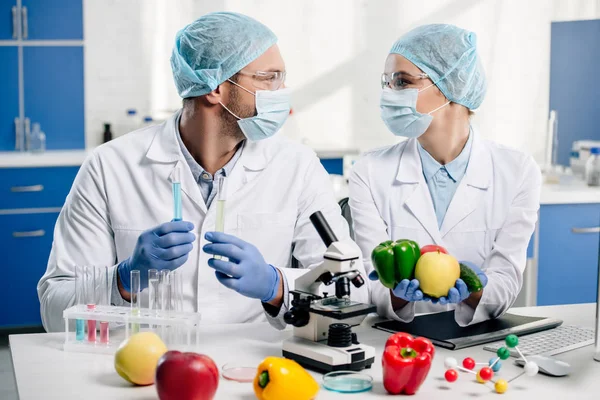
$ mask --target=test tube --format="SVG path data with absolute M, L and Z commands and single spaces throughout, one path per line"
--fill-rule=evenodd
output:
M 158 269 L 150 269 L 148 272 L 148 283 L 149 281 L 148 290 L 148 299 L 149 297 L 148 309 L 155 312 L 151 312 L 151 316 L 155 316 L 158 309 L 158 297 L 159 273 Z M 156 326 L 152 324 L 149 328 L 154 329 Z
M 84 304 L 84 293 L 85 279 L 84 268 L 81 266 L 75 266 L 75 271 L 76 277 L 75 281 L 76 303 L 77 306 Z M 85 320 L 81 319 L 76 319 L 76 341 L 83 341 L 85 338 Z
M 178 164 L 173 171 L 172 178 L 172 186 L 174 209 L 174 216 L 173 221 L 182 221 L 182 204 L 181 195 L 180 174 L 180 170 Z
M 130 277 L 131 293 L 130 291 L 131 300 L 130 304 L 132 313 L 130 313 L 134 316 L 139 316 L 141 307 L 140 300 L 141 289 L 140 272 L 139 270 L 132 270 L 130 273 Z M 131 328 L 132 334 L 138 333 L 140 328 L 139 323 L 132 323 Z
M 167 311 L 169 310 L 171 301 L 170 271 L 167 269 L 165 269 L 160 271 L 159 293 L 160 297 L 161 315 L 164 319 L 168 315 Z M 168 346 L 168 329 L 163 323 L 161 326 L 161 337 Z
M 218 182 L 218 190 L 217 195 L 216 210 L 215 231 L 220 232 L 224 232 L 225 204 L 226 206 L 226 178 L 222 177 Z M 213 257 L 216 259 L 222 259 L 222 256 L 216 255 Z
M 109 267 L 105 266 L 103 269 L 103 280 L 101 280 L 103 289 L 101 291 L 102 297 L 100 303 L 101 305 L 106 307 L 110 306 L 110 302 L 111 284 L 112 280 L 109 279 Z M 100 342 L 104 344 L 109 344 L 109 322 L 105 321 L 100 321 Z
M 182 284 L 182 276 L 181 271 L 174 270 L 170 274 L 170 282 L 171 298 L 170 309 L 175 312 L 179 312 L 183 311 Z M 182 333 L 178 325 L 172 327 L 171 338 L 172 344 L 180 344 L 180 336 Z
M 86 268 L 87 283 L 85 287 L 87 296 L 87 310 L 91 311 L 95 310 L 96 306 L 96 290 L 97 282 L 96 269 L 93 265 Z M 96 343 L 96 320 L 90 319 L 87 320 L 88 338 L 88 342 L 92 343 Z

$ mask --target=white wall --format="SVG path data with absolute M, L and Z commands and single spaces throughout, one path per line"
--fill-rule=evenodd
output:
M 388 132 L 379 117 L 380 74 L 389 49 L 396 38 L 412 28 L 425 23 L 452 23 L 476 32 L 479 37 L 479 48 L 489 80 L 488 96 L 475 119 L 483 136 L 529 151 L 539 160 L 543 159 L 549 92 L 550 21 L 600 18 L 600 0 L 485 0 L 306 0 L 300 1 L 274 0 L 85 0 L 86 80 L 86 144 L 91 147 L 100 143 L 103 121 L 116 122 L 115 131 L 122 132 L 126 108 L 139 108 L 143 113 L 164 114 L 178 107 L 180 102 L 173 86 L 169 62 L 170 51 L 176 31 L 204 13 L 219 10 L 237 11 L 255 17 L 270 27 L 279 37 L 279 44 L 287 65 L 288 83 L 294 90 L 293 106 L 295 112 L 283 130 L 286 135 L 302 140 L 319 149 L 357 148 L 362 150 L 394 142 L 395 138 Z

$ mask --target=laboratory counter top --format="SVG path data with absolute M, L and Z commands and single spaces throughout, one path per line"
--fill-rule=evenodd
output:
M 540 201 L 541 205 L 566 204 L 600 203 L 600 187 L 590 187 L 582 181 L 577 180 L 568 185 L 551 184 L 547 183 L 543 184 L 541 192 Z
M 43 167 L 81 166 L 84 161 L 91 151 L 81 150 L 49 150 L 42 153 L 20 152 L 0 152 L 0 168 L 20 168 Z
M 65 352 L 61 349 L 64 333 L 42 334 L 10 335 L 10 346 L 20 400 L 43 399 L 157 399 L 155 386 L 133 387 L 118 376 L 114 369 L 112 356 L 107 355 Z M 254 324 L 208 325 L 201 327 L 201 345 L 193 351 L 209 355 L 220 368 L 227 363 L 235 363 L 239 365 L 256 366 L 267 356 L 281 356 L 282 341 L 292 335 L 292 330 L 277 331 L 264 322 Z M 597 399 L 600 392 L 600 363 L 593 360 L 593 347 L 589 346 L 555 356 L 571 364 L 572 372 L 568 377 L 556 378 L 539 374 L 533 377 L 523 376 L 510 384 L 506 393 L 501 396 L 507 399 L 542 399 L 547 398 L 584 400 Z M 469 376 L 461 375 L 456 383 L 450 384 L 444 380 L 444 359 L 450 356 L 460 360 L 470 356 L 480 363 L 489 360 L 494 354 L 483 350 L 481 345 L 470 348 L 454 351 L 438 348 L 428 377 L 414 399 L 431 399 L 442 398 L 446 400 L 477 398 L 498 398 L 491 384 L 485 385 L 478 384 Z M 322 388 L 316 398 L 321 400 L 341 398 L 355 399 L 390 398 L 385 392 L 382 382 L 381 356 L 388 333 L 370 328 L 377 318 L 373 316 L 366 319 L 361 326 L 354 329 L 362 343 L 375 347 L 376 358 L 372 368 L 363 371 L 373 377 L 373 387 L 371 391 L 352 395 L 335 393 Z M 566 324 L 593 328 L 595 319 L 595 304 L 577 305 L 512 309 L 513 313 L 526 315 L 562 318 Z M 215 399 L 238 399 L 249 400 L 255 398 L 251 383 L 237 383 L 221 378 Z M 508 379 L 519 374 L 523 370 L 506 360 L 497 376 Z M 322 383 L 322 375 L 310 372 L 318 382 Z
M 43 153 L 15 152 L 0 152 L 0 168 L 56 167 L 61 166 L 80 166 L 92 150 L 68 150 L 58 151 L 50 150 Z M 543 183 L 540 200 L 541 205 L 564 204 L 600 203 L 600 188 L 595 188 L 589 187 L 582 181 L 575 180 L 568 185 Z M 322 149 L 324 150 L 316 150 L 318 156 L 323 159 L 340 158 L 348 154 L 357 155 L 357 151 L 351 150 L 342 150 L 336 151 Z

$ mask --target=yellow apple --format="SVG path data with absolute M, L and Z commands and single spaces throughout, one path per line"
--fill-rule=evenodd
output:
M 415 278 L 419 281 L 420 287 L 424 294 L 437 298 L 448 295 L 449 290 L 455 286 L 456 281 L 460 276 L 460 266 L 457 260 L 450 255 L 443 253 L 439 252 L 431 252 L 423 254 L 419 259 L 416 265 L 415 272 Z
M 154 383 L 156 369 L 158 361 L 163 354 L 167 352 L 167 348 L 159 336 L 151 332 L 141 332 L 131 336 L 120 345 L 115 355 L 115 368 L 117 372 L 121 377 L 130 382 L 137 385 L 150 385 Z

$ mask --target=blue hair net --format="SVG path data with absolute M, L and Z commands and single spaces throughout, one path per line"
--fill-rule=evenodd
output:
M 228 12 L 218 12 L 205 15 L 185 27 L 177 33 L 174 46 L 170 60 L 174 79 L 179 95 L 183 98 L 195 97 L 205 95 L 218 87 L 222 83 L 260 56 L 269 48 L 277 42 L 277 38 L 274 33 L 261 23 L 247 16 L 241 14 Z
M 390 53 L 398 54 L 410 61 L 428 75 L 446 97 L 451 101 L 465 106 L 470 109 L 476 109 L 482 104 L 486 91 L 486 79 L 482 64 L 476 49 L 476 34 L 449 24 L 433 24 L 417 27 L 400 38 L 393 46 Z

